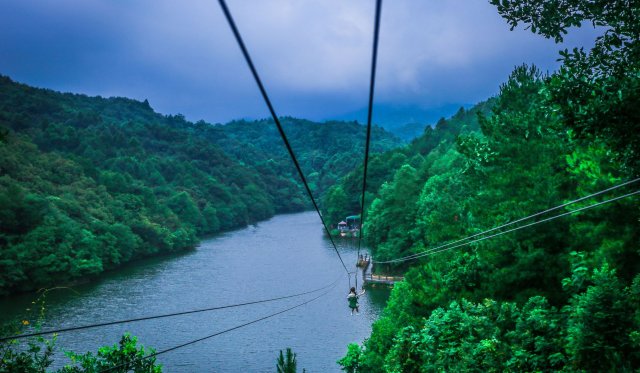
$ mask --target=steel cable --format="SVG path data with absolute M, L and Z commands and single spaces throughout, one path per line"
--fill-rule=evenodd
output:
M 488 236 L 483 237 L 473 241 L 467 242 L 453 246 L 444 248 L 440 250 L 430 250 L 407 257 L 381 262 L 375 262 L 378 263 L 393 263 L 416 259 L 450 250 L 456 248 L 465 246 L 491 238 L 526 228 L 562 217 L 573 214 L 609 203 L 618 200 L 630 197 L 634 195 L 640 194 L 640 190 L 596 203 L 574 210 L 570 211 L 521 226 L 504 231 Z
M 377 59 L 378 46 L 382 0 L 377 0 L 376 3 L 373 44 L 371 67 L 370 84 L 368 105 L 365 150 L 363 168 L 363 177 L 361 201 L 360 220 L 360 230 L 358 236 L 357 259 L 358 261 L 360 257 L 360 251 L 363 232 L 366 185 L 369 155 L 372 121 L 373 106 Z M 355 286 L 357 289 L 357 275 L 356 273 Z
M 225 0 L 219 0 L 220 5 L 238 44 L 241 50 L 245 60 L 251 72 L 272 117 L 276 125 L 280 135 L 298 172 L 300 178 L 304 185 L 306 191 L 322 223 L 334 249 L 348 276 L 350 276 L 347 268 L 339 252 L 329 229 L 322 215 L 297 159 L 285 133 L 280 121 L 275 111 L 246 47 L 230 12 L 226 4 Z
M 24 334 L 4 337 L 0 337 L 0 342 L 38 336 L 88 329 L 113 325 L 165 318 L 184 315 L 206 312 L 226 309 L 276 301 L 298 297 L 309 294 L 315 293 L 336 285 L 338 279 L 332 283 L 317 289 L 300 293 L 261 300 L 221 306 L 171 313 L 121 320 L 77 326 Z

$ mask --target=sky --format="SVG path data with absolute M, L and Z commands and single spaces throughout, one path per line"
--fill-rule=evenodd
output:
M 154 109 L 164 114 L 184 114 L 188 120 L 216 123 L 243 118 L 265 118 L 269 114 L 216 0 L 6 0 L 0 2 L 0 73 L 20 82 L 61 91 L 104 96 L 122 96 L 149 101 Z M 473 104 L 496 94 L 515 66 L 525 63 L 534 64 L 544 71 L 554 71 L 559 65 L 557 52 L 561 49 L 592 45 L 597 31 L 589 27 L 572 30 L 562 46 L 520 27 L 512 31 L 487 0 L 388 0 L 383 3 L 375 100 L 375 106 L 409 106 L 430 109 L 452 104 Z M 367 105 L 371 51 L 373 35 L 374 0 L 226 0 L 278 114 L 320 120 L 349 116 Z

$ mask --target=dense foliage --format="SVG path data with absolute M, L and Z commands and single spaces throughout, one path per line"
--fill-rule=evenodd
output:
M 310 206 L 280 139 L 269 121 L 235 122 L 225 126 L 188 122 L 181 116 L 163 116 L 154 112 L 148 103 L 121 98 L 105 99 L 32 88 L 0 77 L 0 205 L 0 295 L 86 278 L 135 259 L 159 253 L 173 252 L 194 247 L 198 237 L 246 225 L 279 213 L 299 211 Z M 314 123 L 284 117 L 285 128 L 316 194 L 321 196 L 328 185 L 361 162 L 364 128 L 354 123 Z M 377 128 L 374 151 L 383 151 L 399 144 L 399 140 Z
M 101 347 L 95 355 L 90 352 L 80 354 L 70 351 L 64 352 L 72 362 L 55 371 L 59 373 L 92 373 L 108 371 L 119 372 L 152 373 L 162 373 L 162 366 L 157 364 L 153 349 L 145 350 L 145 346 L 138 346 L 136 337 L 125 333 L 116 345 Z M 16 341 L 0 342 L 0 372 L 4 373 L 17 372 L 46 372 L 53 362 L 52 358 L 55 348 L 55 339 L 49 340 L 38 338 L 38 339 L 27 342 L 27 348 L 20 348 Z
M 493 105 L 493 99 L 479 104 L 467 111 L 462 108 L 449 120 L 441 118 L 434 127 L 426 127 L 422 136 L 412 141 L 409 145 L 381 154 L 371 154 L 367 180 L 367 190 L 366 201 L 371 202 L 375 194 L 385 182 L 392 179 L 396 171 L 403 165 L 408 165 L 412 167 L 417 167 L 424 162 L 424 157 L 430 153 L 443 142 L 452 142 L 461 134 L 479 129 L 479 124 L 477 114 L 482 113 L 487 113 Z M 324 194 L 323 205 L 325 215 L 329 217 L 329 221 L 336 221 L 346 216 L 360 211 L 360 199 L 362 188 L 362 180 L 363 170 L 360 164 L 357 169 L 347 175 Z M 375 139 L 375 133 L 371 136 Z
M 23 339 L 11 339 L 0 341 L 0 373 L 22 372 L 29 373 L 42 373 L 51 370 L 55 353 L 64 353 L 70 362 L 55 371 L 59 373 L 93 373 L 109 371 L 118 372 L 157 373 L 162 372 L 162 366 L 157 364 L 154 350 L 138 345 L 137 338 L 125 332 L 116 345 L 100 347 L 95 355 L 91 351 L 83 354 L 67 350 L 57 345 L 57 335 L 47 338 L 40 336 Z M 3 323 L 0 327 L 0 336 L 3 337 L 41 331 L 46 317 L 46 298 L 49 290 L 45 290 L 32 302 L 31 307 L 26 309 L 19 320 Z
M 572 128 L 577 136 L 584 138 L 601 138 L 616 150 L 621 163 L 636 170 L 640 167 L 640 112 L 637 105 L 640 100 L 640 3 L 636 0 L 601 0 L 595 1 L 575 0 L 490 0 L 513 28 L 522 22 L 534 32 L 560 42 L 570 28 L 588 24 L 599 27 L 603 34 L 596 39 L 594 48 L 587 52 L 582 49 L 565 50 L 560 53 L 563 64 L 560 70 L 549 79 L 545 92 L 548 108 L 562 115 L 563 123 Z
M 297 373 L 297 365 L 296 354 L 292 352 L 291 348 L 286 348 L 286 354 L 283 354 L 283 351 L 281 349 L 278 357 L 276 367 L 276 373 Z
M 640 110 L 638 57 L 638 3 L 632 2 L 542 1 L 494 1 L 502 14 L 513 24 L 527 22 L 534 31 L 558 39 L 567 28 L 587 19 L 607 29 L 592 51 L 563 52 L 564 65 L 555 75 L 543 76 L 534 67 L 518 66 L 501 89 L 499 95 L 488 102 L 490 111 L 477 108 L 442 123 L 409 146 L 380 156 L 371 166 L 373 180 L 364 234 L 379 261 L 417 253 L 491 228 L 640 176 L 637 158 Z M 373 326 L 372 336 L 361 345 L 350 344 L 347 355 L 339 362 L 345 371 L 392 372 L 471 371 L 635 371 L 640 366 L 640 210 L 637 195 L 557 220 L 393 266 L 377 265 L 376 271 L 404 272 L 405 281 L 396 285 L 383 315 Z M 357 176 L 354 172 L 327 193 L 328 211 L 340 209 L 332 200 L 350 188 Z M 610 193 L 555 212 L 560 213 L 610 198 Z M 620 195 L 639 190 L 636 184 L 611 194 Z
M 335 184 L 341 178 L 355 168 L 362 165 L 365 136 L 365 127 L 353 122 L 344 122 L 330 121 L 322 124 L 300 119 L 284 117 L 281 122 L 308 182 L 318 198 L 322 199 L 327 189 Z M 278 174 L 285 174 L 297 179 L 289 154 L 285 150 L 277 130 L 271 119 L 251 122 L 243 121 L 233 121 L 223 126 L 207 127 L 208 137 L 226 152 L 242 162 L 254 166 L 261 175 L 274 171 Z M 372 130 L 372 142 L 370 151 L 376 154 L 401 146 L 401 141 L 375 125 Z

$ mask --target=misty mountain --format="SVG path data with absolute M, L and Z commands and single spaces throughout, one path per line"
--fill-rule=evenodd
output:
M 402 139 L 408 141 L 420 136 L 424 132 L 424 128 L 428 125 L 434 125 L 441 118 L 447 118 L 453 116 L 462 106 L 466 109 L 472 106 L 468 104 L 452 103 L 430 108 L 426 108 L 416 105 L 378 104 L 374 106 L 373 115 L 373 123 L 378 125 Z M 367 108 L 364 107 L 358 110 L 340 115 L 331 119 L 342 120 L 355 120 L 361 123 L 366 123 L 367 119 Z

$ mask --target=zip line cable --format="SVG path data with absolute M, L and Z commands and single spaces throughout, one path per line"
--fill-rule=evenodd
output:
M 474 241 L 451 247 L 443 249 L 439 251 L 426 253 L 423 256 L 431 255 L 459 247 L 468 245 L 472 243 L 481 241 L 498 236 L 515 231 L 533 226 L 539 224 L 547 222 L 562 217 L 573 214 L 596 207 L 618 200 L 630 197 L 634 195 L 640 194 L 640 190 L 639 190 L 617 197 L 616 197 L 603 201 L 574 210 L 557 215 L 538 221 L 504 231 L 488 236 L 479 239 Z
M 128 367 L 135 362 L 144 360 L 188 346 L 204 340 L 208 339 L 242 328 L 279 315 L 300 307 L 312 302 L 329 293 L 338 281 L 335 281 L 330 289 L 315 297 L 306 301 L 285 309 L 262 317 L 228 329 L 203 337 L 163 350 L 154 353 L 111 368 L 101 371 L 101 373 L 104 373 Z
M 319 295 L 311 299 L 288 308 L 251 321 L 228 329 L 175 346 L 137 359 L 127 363 L 104 370 L 102 372 L 109 372 L 121 368 L 126 367 L 135 362 L 144 360 L 150 358 L 194 344 L 198 342 L 218 336 L 276 316 L 300 307 L 320 298 L 328 293 L 337 283 L 337 279 L 331 286 L 331 288 Z M 484 237 L 472 242 L 465 243 L 451 247 L 445 248 L 439 251 L 425 252 L 420 257 L 437 254 L 441 252 L 468 245 L 472 243 L 481 241 L 498 236 L 546 222 L 596 207 L 619 200 L 640 194 L 640 189 L 633 192 L 596 203 L 587 206 L 538 221 L 514 228 L 488 236 Z M 327 289 L 325 287 L 320 289 Z
M 326 289 L 335 285 L 339 280 L 339 278 L 332 283 L 317 289 L 300 293 L 261 300 L 221 306 L 193 310 L 180 312 L 157 315 L 100 323 L 58 329 L 11 336 L 3 337 L 0 338 L 0 342 L 10 340 L 14 340 L 50 334 L 81 330 L 120 324 L 172 317 L 177 316 L 213 311 L 232 308 L 270 302 L 303 296 L 304 295 L 315 293 Z
M 348 276 L 350 277 L 349 272 L 340 254 L 323 217 L 296 157 L 282 126 L 269 98 L 252 60 L 227 6 L 225 0 L 219 0 L 219 3 L 238 44 L 241 50 L 245 60 L 250 70 L 272 117 L 276 125 L 280 135 L 298 172 L 299 176 L 314 207 L 320 218 L 334 249 Z
M 178 345 L 151 354 L 102 371 L 108 372 L 123 368 L 128 368 L 131 364 L 164 354 L 268 319 L 282 314 L 303 306 L 316 300 L 329 293 L 338 282 L 339 278 L 333 283 L 317 289 L 296 294 L 261 300 L 229 305 L 136 318 L 38 332 L 5 337 L 0 337 L 0 342 L 50 334 L 156 319 L 206 312 L 270 302 L 292 298 L 310 294 L 327 289 L 322 294 L 291 307 L 279 311 L 245 323 Z M 566 216 L 574 214 L 612 202 L 640 194 L 640 190 L 599 202 L 557 215 L 480 238 L 469 242 L 462 242 L 544 214 L 611 191 L 630 184 L 638 182 L 639 178 L 621 184 L 569 202 L 516 220 L 464 238 L 415 254 L 387 261 L 371 261 L 378 264 L 393 263 L 417 259 L 461 247 L 554 220 Z M 323 217 L 294 152 L 250 56 L 232 16 L 224 0 L 218 0 L 224 14 L 271 115 L 277 127 L 279 133 L 310 199 L 317 213 L 337 255 L 350 280 L 352 274 L 357 272 L 349 272 L 338 250 L 334 240 Z M 368 107 L 360 217 L 360 234 L 358 238 L 357 254 L 359 259 L 361 246 L 364 217 L 364 212 L 371 133 L 380 21 L 382 0 L 376 0 L 376 6 Z M 355 279 L 356 288 L 358 283 L 356 274 Z
M 606 204 L 612 202 L 639 194 L 640 194 L 640 190 L 638 190 L 633 192 L 596 203 L 574 210 L 570 211 L 521 226 L 504 231 L 472 241 L 441 249 L 437 251 L 427 251 L 414 255 L 410 258 L 406 257 L 384 262 L 383 263 L 401 262 L 404 261 L 417 259 L 423 257 L 432 255 L 460 247 L 466 246 L 478 242 L 516 231 L 563 217 Z
M 318 214 L 338 257 L 348 276 L 350 285 L 351 274 L 357 272 L 349 272 L 340 254 L 317 204 L 293 150 L 272 105 L 270 100 L 230 12 L 224 0 L 219 0 L 220 5 L 246 61 L 249 67 L 278 130 L 315 209 Z M 276 301 L 300 296 L 320 291 L 335 284 L 337 280 L 333 283 L 318 289 L 297 294 L 262 300 L 202 309 L 158 315 L 100 323 L 44 331 L 4 337 L 0 337 L 0 341 L 13 340 L 50 334 L 81 330 L 112 325 L 157 319 L 190 314 L 231 308 Z M 376 29 L 374 39 L 374 50 L 372 66 L 372 79 L 371 86 L 367 138 L 367 153 L 365 159 L 368 159 L 368 152 L 370 132 L 371 112 L 371 107 L 375 74 L 375 61 L 377 53 L 377 45 L 379 22 L 380 0 L 378 0 L 376 11 Z
M 385 264 L 409 260 L 416 256 L 424 253 L 438 250 L 461 242 L 466 241 L 499 229 L 533 218 L 544 214 L 594 197 L 640 181 L 640 177 L 635 179 L 631 180 L 591 194 L 542 211 L 533 214 L 499 226 L 469 236 L 455 241 L 451 242 L 426 250 L 426 251 L 387 261 L 372 261 L 373 263 L 380 264 Z
M 364 164 L 360 218 L 360 232 L 358 236 L 357 258 L 360 259 L 360 251 L 363 231 L 364 215 L 365 198 L 367 174 L 369 158 L 370 140 L 371 134 L 372 118 L 374 94 L 376 71 L 379 34 L 382 0 L 377 0 L 376 4 L 374 30 L 371 68 L 370 83 L 367 120 L 366 138 L 365 145 Z M 357 289 L 357 273 L 355 279 L 355 286 Z

